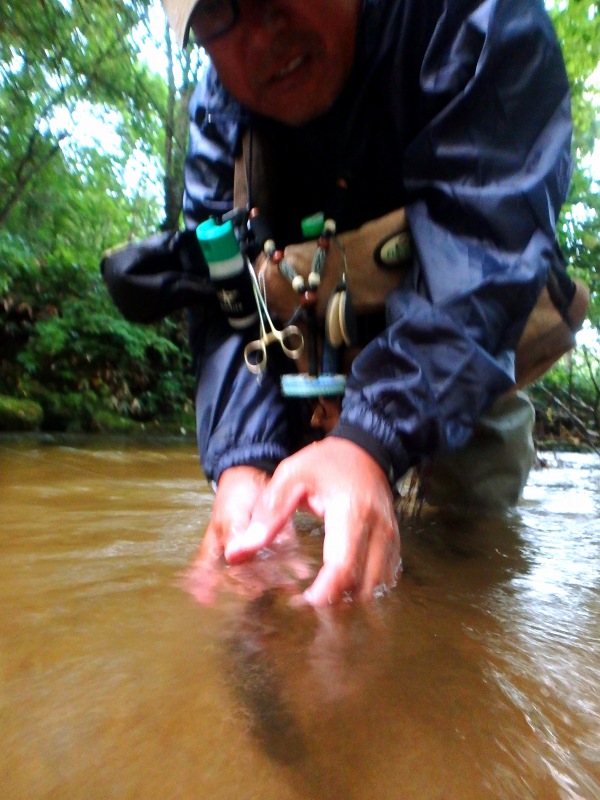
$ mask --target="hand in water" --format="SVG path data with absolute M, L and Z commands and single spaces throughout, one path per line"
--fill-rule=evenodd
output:
M 231 564 L 239 564 L 254 556 L 273 541 L 284 528 L 298 508 L 307 509 L 323 519 L 325 524 L 325 537 L 323 549 L 323 565 L 314 582 L 304 593 L 304 599 L 312 605 L 319 606 L 340 601 L 349 597 L 370 600 L 380 588 L 394 586 L 400 565 L 400 537 L 390 488 L 385 475 L 377 463 L 359 446 L 342 438 L 331 437 L 305 448 L 282 462 L 258 498 L 247 530 L 229 539 L 225 547 L 225 558 Z
M 224 471 L 219 482 L 210 522 L 203 538 L 197 559 L 185 578 L 185 586 L 200 603 L 207 604 L 214 603 L 220 590 L 230 590 L 249 599 L 256 598 L 268 589 L 277 588 L 293 593 L 298 591 L 298 581 L 309 577 L 311 572 L 307 562 L 298 555 L 295 532 L 292 524 L 284 526 L 273 539 L 268 549 L 264 549 L 259 558 L 232 566 L 227 565 L 224 558 L 224 551 L 229 541 L 247 530 L 257 500 L 269 480 L 269 474 L 252 467 L 240 466 Z

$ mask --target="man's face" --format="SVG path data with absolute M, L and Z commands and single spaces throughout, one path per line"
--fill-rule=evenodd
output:
M 361 0 L 239 0 L 239 22 L 230 30 L 205 46 L 225 87 L 244 105 L 253 111 L 291 125 L 300 125 L 324 113 L 339 95 L 349 75 L 354 55 L 356 31 L 360 12 Z M 202 39 L 197 19 L 192 18 L 192 30 Z

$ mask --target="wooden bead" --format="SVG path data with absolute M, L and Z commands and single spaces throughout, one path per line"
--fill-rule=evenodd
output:
M 305 291 L 300 299 L 300 305 L 303 307 L 307 307 L 312 306 L 316 304 L 317 297 L 316 292 L 308 290 Z

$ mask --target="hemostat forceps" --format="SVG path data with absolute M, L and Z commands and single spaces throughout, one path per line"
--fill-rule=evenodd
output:
M 259 338 L 248 343 L 244 350 L 244 357 L 247 368 L 254 374 L 260 374 L 266 369 L 267 361 L 267 347 L 274 342 L 278 342 L 286 356 L 293 360 L 299 359 L 304 349 L 304 338 L 300 329 L 295 325 L 289 325 L 280 330 L 275 327 L 260 289 L 254 270 L 250 268 L 253 284 L 253 289 L 259 317 Z M 266 323 L 270 328 L 267 332 Z

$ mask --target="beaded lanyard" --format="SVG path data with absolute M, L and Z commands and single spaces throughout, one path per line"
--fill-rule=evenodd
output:
M 336 236 L 338 226 L 336 220 L 339 214 L 343 219 L 348 185 L 346 177 L 339 177 L 335 184 L 335 193 L 332 197 L 333 207 L 338 212 L 328 216 L 320 212 L 305 218 L 300 222 L 305 240 L 317 239 L 317 247 L 311 263 L 311 268 L 307 278 L 299 274 L 277 246 L 267 221 L 262 217 L 252 198 L 253 136 L 252 127 L 249 132 L 249 152 L 246 160 L 247 208 L 247 225 L 249 250 L 253 251 L 252 261 L 262 250 L 268 262 L 276 267 L 298 295 L 298 306 L 286 325 L 294 325 L 301 316 L 306 323 L 307 339 L 308 372 L 288 374 L 281 376 L 281 387 L 283 396 L 298 397 L 340 396 L 344 394 L 347 377 L 339 371 L 342 346 L 354 343 L 354 320 L 346 282 L 347 264 L 345 250 Z M 325 334 L 322 351 L 322 362 L 319 364 L 317 298 L 327 258 L 332 242 L 336 243 L 341 253 L 343 268 L 340 279 L 328 303 L 325 321 Z
M 346 379 L 344 375 L 333 369 L 337 366 L 339 350 L 342 344 L 351 344 L 344 318 L 346 306 L 345 252 L 335 237 L 337 227 L 335 221 L 320 214 L 303 219 L 302 226 L 306 239 L 314 235 L 315 225 L 320 225 L 321 231 L 317 239 L 317 245 L 307 280 L 297 272 L 271 237 L 264 242 L 263 251 L 268 261 L 276 266 L 298 295 L 299 303 L 297 311 L 293 316 L 293 321 L 302 313 L 307 324 L 308 351 L 308 373 L 302 373 L 283 375 L 281 380 L 282 392 L 285 396 L 302 397 L 337 396 L 344 394 Z M 318 359 L 318 325 L 316 313 L 317 296 L 326 262 L 332 241 L 336 241 L 341 251 L 344 264 L 344 271 L 328 305 L 325 340 L 323 347 L 323 362 L 320 370 Z M 256 219 L 258 211 L 254 208 L 250 214 L 250 219 Z M 328 335 L 327 328 L 332 326 L 335 331 L 333 336 Z

